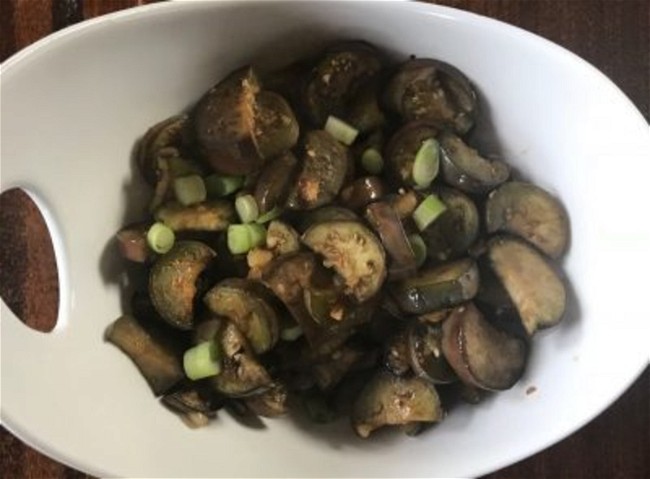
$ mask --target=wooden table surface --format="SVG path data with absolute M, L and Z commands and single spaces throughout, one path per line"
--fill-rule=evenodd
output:
M 539 34 L 568 48 L 599 68 L 625 92 L 648 120 L 650 112 L 650 2 L 646 0 L 443 0 L 438 3 L 468 10 L 503 20 Z M 530 458 L 485 477 L 493 479 L 518 478 L 612 478 L 630 479 L 650 477 L 650 375 L 647 368 L 641 378 L 606 412 L 581 430 L 554 446 Z M 19 191 L 0 195 L 0 293 L 4 301 L 33 328 L 46 329 L 55 321 L 58 288 L 51 246 L 38 212 Z M 47 34 L 81 20 L 124 8 L 152 2 L 145 0 L 0 0 L 0 59 L 4 59 Z M 89 476 L 60 464 L 38 453 L 0 427 L 0 478 L 85 478 Z

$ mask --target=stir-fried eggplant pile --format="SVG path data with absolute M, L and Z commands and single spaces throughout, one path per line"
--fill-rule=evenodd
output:
M 109 328 L 106 337 L 132 359 L 162 402 L 192 427 L 206 425 L 222 408 L 250 418 L 281 416 L 294 407 L 320 423 L 348 415 L 354 430 L 362 438 L 385 426 L 399 426 L 411 436 L 442 419 L 457 397 L 475 403 L 485 392 L 510 389 L 523 374 L 536 330 L 558 324 L 566 310 L 566 285 L 556 263 L 567 250 L 570 222 L 557 198 L 536 185 L 513 179 L 507 163 L 484 156 L 467 140 L 477 118 L 479 99 L 470 81 L 458 69 L 435 59 L 412 59 L 393 65 L 375 46 L 362 42 L 344 42 L 278 71 L 262 75 L 249 65 L 233 71 L 211 87 L 189 112 L 165 120 L 148 129 L 138 145 L 137 162 L 141 175 L 152 188 L 149 216 L 117 233 L 116 238 L 136 290 L 130 309 Z

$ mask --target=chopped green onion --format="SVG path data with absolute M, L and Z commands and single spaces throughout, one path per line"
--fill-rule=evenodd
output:
M 280 336 L 283 341 L 291 342 L 296 340 L 303 335 L 303 331 L 300 325 L 296 324 L 294 326 L 282 329 L 280 333 Z
M 359 131 L 349 124 L 334 116 L 330 115 L 327 119 L 324 129 L 327 132 L 337 140 L 342 143 L 348 146 L 353 143 L 358 135 Z
M 435 195 L 431 194 L 424 199 L 417 207 L 413 213 L 412 217 L 417 226 L 420 231 L 423 231 L 447 209 L 446 205 Z
M 266 236 L 267 230 L 262 224 L 251 224 L 245 225 L 248 227 L 250 238 L 251 244 L 251 248 L 257 247 L 264 244 L 266 240 Z
M 377 149 L 371 147 L 366 149 L 363 153 L 361 157 L 361 162 L 364 169 L 369 173 L 373 175 L 378 175 L 382 171 L 384 166 L 384 162 L 383 158 L 381 154 Z
M 241 188 L 244 183 L 244 176 L 224 176 L 213 174 L 204 179 L 207 191 L 209 197 L 217 198 L 229 195 Z
M 169 167 L 171 174 L 175 177 L 179 177 L 200 174 L 200 169 L 194 164 L 190 161 L 184 158 L 177 156 L 168 156 Z
M 160 254 L 164 254 L 171 250 L 175 242 L 175 235 L 172 229 L 160 222 L 155 222 L 148 230 L 146 236 L 148 246 L 155 252 Z
M 196 380 L 220 374 L 221 370 L 221 356 L 218 345 L 215 341 L 207 341 L 201 343 L 194 347 L 185 351 L 183 358 L 183 365 L 186 376 L 192 380 Z
M 248 194 L 237 197 L 235 201 L 235 208 L 240 218 L 243 223 L 250 223 L 258 219 L 259 213 L 259 209 L 257 203 L 255 199 L 252 195 Z
M 422 237 L 418 234 L 412 234 L 408 236 L 409 242 L 414 254 L 417 267 L 421 267 L 424 263 L 427 257 L 427 247 Z
M 422 143 L 415 157 L 412 169 L 412 176 L 414 181 L 418 188 L 428 188 L 437 175 L 439 170 L 439 143 L 433 138 L 429 138 Z
M 282 208 L 276 206 L 265 213 L 262 214 L 257 218 L 256 223 L 262 224 L 267 223 L 279 217 L 282 213 Z
M 255 247 L 259 246 L 265 242 L 266 236 L 266 230 L 264 226 L 259 224 L 252 223 L 250 224 L 232 224 L 228 226 L 227 235 L 227 243 L 229 251 L 233 254 L 242 254 L 246 253 Z
M 179 177 L 174 180 L 173 188 L 176 198 L 182 205 L 187 206 L 205 201 L 207 194 L 206 187 L 202 178 L 198 175 L 191 175 L 189 176 Z

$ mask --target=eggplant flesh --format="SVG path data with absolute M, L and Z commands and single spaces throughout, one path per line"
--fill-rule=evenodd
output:
M 379 240 L 367 227 L 356 221 L 333 221 L 318 224 L 311 227 L 303 234 L 302 241 L 315 252 L 323 256 L 325 266 L 333 268 L 344 280 L 348 293 L 352 295 L 360 302 L 368 300 L 378 292 L 382 285 L 386 275 L 386 266 L 384 250 Z
M 296 210 L 308 210 L 323 206 L 333 201 L 339 193 L 345 181 L 347 171 L 351 163 L 347 147 L 340 143 L 324 130 L 315 130 L 309 132 L 305 135 L 301 170 L 298 175 L 294 189 L 290 192 L 287 202 L 287 207 Z
M 254 355 L 252 349 L 244 336 L 232 322 L 226 321 L 216 339 L 219 343 L 222 354 L 222 369 L 220 374 L 207 378 L 208 382 L 214 390 L 228 397 L 244 397 L 261 393 L 269 389 L 272 385 L 272 380 L 268 372 L 260 363 Z
M 482 314 L 473 303 L 468 303 L 457 308 L 445 322 L 443 326 L 443 351 L 447 360 L 461 380 L 482 389 L 493 390 L 502 390 L 509 389 L 519 380 L 523 373 L 527 362 L 528 348 L 526 340 L 496 329 Z
M 404 378 L 392 375 L 389 373 L 379 372 L 367 383 L 354 403 L 351 419 L 354 430 L 361 438 L 367 438 L 375 430 L 385 426 L 403 425 L 414 422 L 437 422 L 442 420 L 443 412 L 439 397 L 432 384 L 420 378 Z
M 185 231 L 202 231 L 219 232 L 225 230 L 228 226 L 235 218 L 235 212 L 232 203 L 222 200 L 209 200 L 194 205 L 184 206 L 174 201 L 161 206 L 155 213 L 156 220 L 163 223 L 176 232 Z
M 169 334 L 165 335 L 160 326 L 146 325 L 131 315 L 124 315 L 112 323 L 107 331 L 105 336 L 108 341 L 114 344 L 124 352 L 136 365 L 156 396 L 164 394 L 185 378 L 181 361 L 182 351 L 180 347 L 171 340 Z
M 503 184 L 497 189 L 490 193 L 486 205 L 486 225 L 488 233 L 502 232 L 514 234 L 524 239 L 538 248 L 550 257 L 554 259 L 561 257 L 567 247 L 569 236 L 569 224 L 566 212 L 559 201 L 546 191 L 533 184 L 517 181 L 511 181 Z
M 530 336 L 537 330 L 554 326 L 560 322 L 566 309 L 567 297 L 566 289 L 563 281 L 555 267 L 547 258 L 526 242 L 515 237 L 497 236 L 489 241 L 487 254 L 491 266 L 516 307 L 526 330 Z
M 187 330 L 191 329 L 194 323 L 194 303 L 197 292 L 197 279 L 216 255 L 214 251 L 202 242 L 194 241 L 178 241 L 169 252 L 159 257 L 151 269 L 149 276 L 149 295 L 156 312 L 168 323 L 177 328 Z
M 260 292 L 261 286 L 255 282 L 237 278 L 231 278 L 222 281 L 208 291 L 204 297 L 204 301 L 209 310 L 214 314 L 228 318 L 245 336 L 256 353 L 263 353 L 271 349 L 279 338 L 279 330 L 277 314 L 273 308 Z

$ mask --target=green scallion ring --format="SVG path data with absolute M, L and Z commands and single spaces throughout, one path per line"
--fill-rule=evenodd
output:
M 192 380 L 197 380 L 218 375 L 221 371 L 221 354 L 218 345 L 215 341 L 207 341 L 201 343 L 194 347 L 185 351 L 183 358 L 183 365 L 186 376 Z
M 187 206 L 205 201 L 207 197 L 206 187 L 202 178 L 198 175 L 191 175 L 187 176 L 179 177 L 174 180 L 173 186 L 175 197 L 182 205 Z
M 147 230 L 146 238 L 148 246 L 155 252 L 160 254 L 164 254 L 171 250 L 175 242 L 175 234 L 173 230 L 166 225 L 160 222 L 156 222 Z
M 432 194 L 426 197 L 416 208 L 413 213 L 412 217 L 417 226 L 420 231 L 423 231 L 441 215 L 448 208 L 436 195 Z

